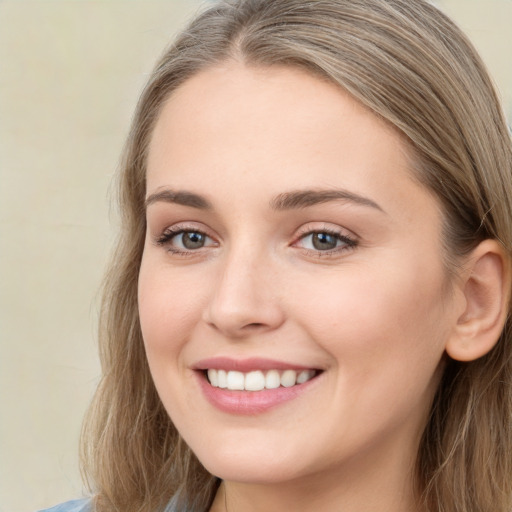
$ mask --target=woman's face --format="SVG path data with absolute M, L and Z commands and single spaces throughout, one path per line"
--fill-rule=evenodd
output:
M 299 478 L 384 468 L 390 471 L 409 471 L 440 375 L 445 344 L 453 329 L 462 297 L 448 285 L 442 257 L 440 208 L 428 191 L 412 178 L 404 138 L 338 88 L 299 70 L 284 68 L 256 69 L 229 62 L 196 75 L 177 90 L 163 108 L 152 137 L 148 161 L 147 186 L 147 233 L 139 281 L 140 321 L 151 372 L 162 402 L 182 436 L 210 472 L 227 480 L 258 483 L 290 481 Z

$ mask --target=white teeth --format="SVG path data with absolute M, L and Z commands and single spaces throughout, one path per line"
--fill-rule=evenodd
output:
M 296 383 L 297 373 L 293 370 L 287 370 L 283 372 L 283 373 L 280 380 L 283 387 L 291 387 L 295 385 Z
M 227 388 L 231 390 L 244 390 L 244 375 L 242 372 L 232 371 L 227 372 Z
M 227 388 L 227 375 L 225 370 L 218 370 L 217 373 L 218 383 L 218 387 L 221 388 Z M 214 372 L 216 371 L 214 370 L 213 370 Z
M 210 383 L 215 387 L 219 387 L 218 374 L 217 370 L 209 369 L 207 373 Z
M 272 370 L 268 371 L 265 377 L 265 388 L 270 389 L 274 389 L 280 387 L 280 376 L 278 371 L 276 370 Z
M 265 377 L 261 371 L 253 371 L 245 374 L 245 390 L 252 391 L 257 391 L 261 390 L 265 388 Z
M 303 370 L 298 374 L 297 379 L 297 384 L 302 384 L 306 382 L 311 379 L 314 375 L 314 371 L 312 370 Z
M 286 387 L 291 387 L 297 384 L 302 384 L 308 381 L 314 377 L 316 372 L 313 370 L 303 370 L 298 373 L 294 370 L 286 370 L 280 373 L 278 370 L 270 370 L 266 372 L 257 370 L 244 373 L 237 371 L 229 371 L 213 369 L 208 369 L 207 372 L 209 382 L 214 387 L 233 390 L 259 391 L 265 389 L 275 389 L 281 386 Z

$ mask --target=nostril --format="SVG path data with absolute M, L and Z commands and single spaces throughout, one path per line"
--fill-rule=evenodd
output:
M 245 326 L 246 329 L 255 329 L 263 327 L 265 325 L 262 323 L 250 323 Z

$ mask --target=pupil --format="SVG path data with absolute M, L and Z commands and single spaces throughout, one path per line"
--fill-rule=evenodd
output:
M 188 249 L 195 249 L 203 247 L 205 242 L 204 237 L 201 233 L 193 232 L 188 232 L 183 234 L 183 245 Z
M 326 233 L 314 233 L 312 241 L 315 249 L 320 250 L 327 250 L 334 249 L 337 244 L 337 238 L 333 235 Z

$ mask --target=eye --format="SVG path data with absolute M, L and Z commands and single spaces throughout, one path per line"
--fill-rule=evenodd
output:
M 324 233 L 313 233 L 304 238 L 303 240 L 309 239 L 308 242 L 314 249 L 323 251 L 335 249 L 338 245 L 339 241 L 339 237 L 332 234 L 323 232 Z
M 320 230 L 316 231 L 310 231 L 301 236 L 296 244 L 309 251 L 320 252 L 328 254 L 343 251 L 354 247 L 358 244 L 355 240 L 346 235 L 339 232 L 328 230 Z
M 215 245 L 214 240 L 203 232 L 195 229 L 172 228 L 168 228 L 157 238 L 156 243 L 166 247 L 172 252 L 177 253 L 185 253 L 198 250 L 204 247 Z
M 208 237 L 202 233 L 198 232 L 183 232 L 174 236 L 173 239 L 176 245 L 180 247 L 185 249 L 190 250 L 198 249 L 204 246 L 206 242 Z

